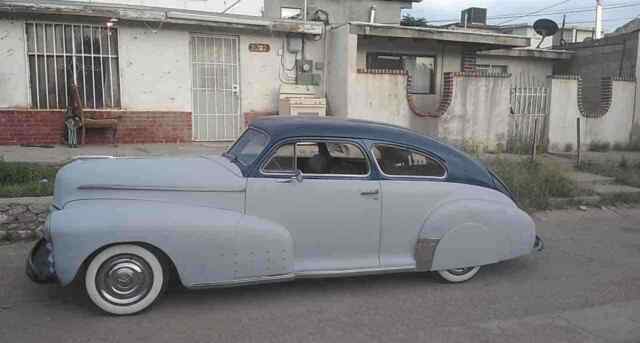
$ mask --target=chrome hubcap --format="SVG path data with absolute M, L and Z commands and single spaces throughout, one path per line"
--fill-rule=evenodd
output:
M 474 269 L 474 267 L 468 267 L 466 268 L 462 268 L 452 269 L 448 270 L 449 273 L 454 275 L 459 276 L 464 275 L 468 273 Z
M 121 255 L 117 255 L 104 262 L 99 269 L 96 275 L 96 286 L 98 291 L 103 298 L 112 304 L 125 306 L 133 304 L 144 298 L 150 290 L 153 283 L 153 274 L 149 265 L 141 258 L 134 255 L 125 254 Z

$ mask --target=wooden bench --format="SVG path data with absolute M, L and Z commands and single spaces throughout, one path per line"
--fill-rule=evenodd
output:
M 112 132 L 112 144 L 116 144 L 116 138 L 119 120 L 122 116 L 106 118 L 98 119 L 91 118 L 83 111 L 81 111 L 82 135 L 81 144 L 84 145 L 86 138 L 86 133 L 87 129 L 110 129 Z

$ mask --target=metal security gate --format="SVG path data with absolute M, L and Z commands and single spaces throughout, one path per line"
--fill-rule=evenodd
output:
M 536 145 L 542 145 L 546 144 L 545 136 L 546 128 L 546 120 L 549 108 L 549 90 L 545 83 L 536 81 L 530 78 L 523 77 L 515 81 L 511 89 L 511 114 L 509 123 L 508 142 L 507 150 L 516 153 L 528 153 L 535 139 Z
M 236 139 L 239 135 L 242 127 L 240 112 L 239 65 L 239 50 L 238 37 L 228 36 L 194 35 L 191 39 L 192 73 L 193 135 L 193 141 L 227 141 Z

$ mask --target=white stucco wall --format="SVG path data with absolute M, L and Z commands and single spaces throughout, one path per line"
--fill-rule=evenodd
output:
M 28 81 L 27 60 L 25 49 L 25 37 L 24 20 L 0 19 L 0 108 L 24 108 L 29 106 L 30 100 Z
M 381 74 L 365 74 L 357 73 L 353 79 L 353 83 L 351 87 L 349 106 L 349 117 L 354 118 L 384 122 L 405 127 L 411 127 L 410 116 L 413 116 L 409 108 L 406 96 L 406 77 L 403 75 Z
M 456 77 L 454 83 L 453 100 L 447 112 L 438 120 L 438 136 L 450 142 L 457 144 L 472 144 L 493 151 L 506 147 L 510 109 L 510 86 L 511 80 L 507 78 L 465 77 Z
M 119 58 L 122 107 L 131 110 L 146 110 L 191 111 L 191 77 L 189 43 L 190 36 L 188 31 L 172 29 L 162 29 L 155 33 L 145 26 L 121 25 L 118 30 L 119 44 Z
M 577 146 L 577 116 L 581 117 L 581 141 L 583 150 L 588 149 L 590 143 L 594 141 L 625 144 L 629 142 L 633 121 L 633 101 L 635 90 L 635 82 L 619 81 L 613 81 L 612 104 L 608 113 L 599 118 L 588 118 L 580 116 L 577 100 L 577 80 L 568 80 L 552 79 L 551 84 L 551 99 L 548 125 L 549 137 L 549 151 L 558 152 L 564 151 L 566 145 L 570 144 L 575 150 Z
M 156 33 L 157 24 L 147 26 L 140 23 L 123 23 L 118 26 L 119 67 L 121 104 L 123 109 L 136 110 L 192 111 L 192 96 L 191 92 L 192 68 L 190 45 L 191 33 L 218 35 L 226 35 L 239 37 L 239 45 L 241 112 L 277 112 L 281 81 L 278 75 L 282 71 L 280 54 L 285 34 L 267 32 L 235 31 L 206 27 L 163 25 Z M 24 20 L 0 19 L 0 108 L 30 107 L 29 81 L 24 39 Z M 307 39 L 305 46 L 305 57 L 321 64 L 324 60 L 324 40 L 314 41 Z M 270 51 L 265 53 L 250 52 L 248 47 L 250 43 L 265 43 L 270 45 Z M 286 67 L 294 64 L 295 56 L 284 49 Z M 320 73 L 323 78 L 323 71 L 314 69 L 313 73 Z M 58 21 L 54 16 L 46 21 Z M 69 18 L 59 21 L 69 23 Z

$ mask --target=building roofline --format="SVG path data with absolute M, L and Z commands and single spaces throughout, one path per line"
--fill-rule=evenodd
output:
M 526 48 L 522 49 L 518 48 L 519 49 L 505 49 L 491 50 L 478 52 L 479 55 L 484 56 L 497 56 L 512 57 L 535 58 L 557 60 L 568 60 L 576 53 L 568 50 L 544 49 L 540 49 Z
M 513 48 L 530 46 L 530 38 L 522 36 L 497 33 L 456 30 L 428 27 L 414 27 L 391 24 L 382 24 L 362 22 L 350 22 L 351 29 L 351 33 L 368 36 L 392 37 L 401 38 L 426 39 L 466 43 L 471 43 L 485 46 L 488 49 Z
M 75 1 L 51 0 L 45 2 L 37 1 L 13 0 L 7 0 L 0 3 L 0 13 L 58 15 L 81 16 L 103 18 L 114 18 L 127 21 L 147 21 L 191 25 L 219 26 L 252 30 L 317 34 L 322 34 L 323 24 L 318 22 L 306 22 L 292 20 L 272 19 L 255 16 L 228 14 L 212 12 L 159 7 L 120 4 L 98 3 L 91 3 Z

